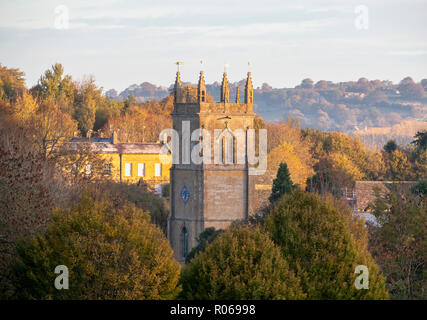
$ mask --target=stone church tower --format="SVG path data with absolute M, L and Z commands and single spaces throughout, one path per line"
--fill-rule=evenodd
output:
M 250 71 L 248 73 L 244 95 L 244 102 L 240 102 L 240 93 L 238 89 L 234 102 L 230 102 L 228 81 L 226 71 L 223 75 L 220 97 L 221 102 L 209 102 L 203 72 L 200 72 L 198 86 L 185 86 L 181 83 L 180 74 L 178 70 L 174 89 L 173 129 L 179 134 L 179 164 L 173 164 L 170 172 L 171 190 L 171 211 L 168 224 L 168 236 L 178 261 L 184 261 L 186 256 L 197 244 L 198 235 L 206 228 L 211 227 L 218 229 L 225 229 L 235 220 L 247 219 L 250 211 L 250 179 L 246 154 L 246 140 L 241 144 L 235 135 L 235 130 L 240 129 L 245 140 L 247 129 L 254 129 L 253 90 Z M 192 157 L 184 154 L 183 149 L 187 146 L 193 147 L 197 144 L 202 147 L 196 151 L 203 160 L 194 162 Z M 193 133 L 196 129 L 208 131 L 208 136 L 202 135 L 197 132 Z M 188 139 L 188 132 L 194 135 Z

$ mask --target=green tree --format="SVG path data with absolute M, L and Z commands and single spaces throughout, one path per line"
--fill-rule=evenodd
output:
M 290 267 L 300 279 L 303 290 L 309 299 L 388 299 L 388 294 L 385 288 L 385 280 L 380 274 L 377 266 L 367 250 L 367 234 L 362 221 L 353 218 L 352 213 L 346 204 L 339 202 L 331 197 L 323 198 L 319 195 L 298 190 L 289 195 L 284 196 L 266 217 L 265 227 L 273 240 L 281 249 L 282 254 L 289 261 Z M 366 265 L 369 271 L 369 290 L 355 288 L 355 268 L 359 265 Z
M 269 198 L 270 203 L 273 203 L 277 201 L 282 195 L 291 193 L 295 188 L 295 187 L 291 179 L 289 171 L 286 163 L 282 162 L 278 170 L 277 175 L 273 182 L 272 192 Z
M 101 109 L 105 108 L 109 105 L 109 101 L 106 97 L 102 95 L 102 88 L 98 88 L 95 83 L 95 79 L 92 77 L 90 77 L 79 83 L 77 87 L 77 91 L 75 96 L 74 109 L 74 117 L 77 121 L 80 132 L 85 136 L 89 131 L 93 130 L 96 118 L 97 109 Z
M 387 284 L 391 297 L 397 299 L 427 299 L 427 272 L 426 268 L 427 254 L 427 238 L 426 234 L 427 226 L 427 212 L 426 183 L 421 180 L 411 192 L 408 187 L 403 185 L 395 186 L 387 196 L 378 196 L 373 206 L 374 213 L 379 225 L 370 225 L 370 250 L 378 263 L 387 279 Z
M 275 246 L 269 237 L 258 228 L 240 225 L 232 227 L 220 235 L 217 239 L 207 246 L 206 250 L 199 254 L 184 267 L 181 276 L 182 290 L 182 298 L 189 299 L 233 299 L 300 299 L 305 297 L 300 288 L 298 279 L 289 270 L 287 263 L 280 253 L 279 248 Z
M 405 180 L 407 177 L 410 170 L 410 164 L 408 161 L 407 157 L 404 152 L 397 149 L 390 154 L 386 160 L 386 164 L 388 169 L 389 176 L 394 180 Z
M 414 186 L 413 185 L 412 191 L 415 195 L 416 194 L 427 196 L 427 179 L 422 179 L 418 181 L 417 182 Z
M 186 263 L 187 263 L 192 259 L 199 253 L 204 251 L 206 249 L 207 245 L 213 241 L 220 235 L 223 230 L 217 230 L 213 227 L 209 227 L 204 230 L 199 236 L 197 240 L 198 240 L 198 245 L 189 252 L 186 257 Z
M 425 151 L 427 148 L 427 130 L 423 130 L 425 131 L 418 131 L 414 137 L 414 139 L 411 143 L 415 145 L 418 148 Z
M 26 90 L 25 85 L 24 73 L 18 69 L 11 69 L 4 66 L 0 65 L 0 99 L 12 100 L 16 100 Z
M 54 64 L 56 65 L 52 65 L 51 69 L 45 71 L 45 72 L 40 78 L 36 86 L 34 86 L 31 90 L 34 96 L 38 97 L 43 100 L 48 100 L 57 104 L 61 110 L 68 113 L 72 114 L 72 108 L 74 101 L 75 89 L 75 85 L 70 75 L 64 75 L 64 67 L 59 63 Z
M 173 251 L 160 229 L 149 222 L 149 215 L 131 205 L 117 208 L 110 202 L 106 200 L 99 202 L 95 201 L 84 195 L 78 205 L 66 210 L 57 210 L 53 213 L 52 222 L 45 233 L 37 236 L 28 241 L 19 242 L 17 248 L 20 258 L 14 269 L 17 279 L 16 283 L 18 298 L 31 299 L 172 299 L 178 292 L 179 264 L 173 259 Z M 69 271 L 69 290 L 58 290 L 53 286 L 56 276 L 54 272 L 56 265 L 66 265 Z
M 389 140 L 386 144 L 385 146 L 384 144 L 384 150 L 385 152 L 390 154 L 394 152 L 394 151 L 398 149 L 398 147 L 395 141 L 393 140 Z

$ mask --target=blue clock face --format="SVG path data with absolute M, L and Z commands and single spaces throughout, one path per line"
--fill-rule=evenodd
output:
M 180 196 L 184 204 L 186 204 L 190 196 L 190 193 L 187 187 L 187 186 L 184 185 L 181 191 Z

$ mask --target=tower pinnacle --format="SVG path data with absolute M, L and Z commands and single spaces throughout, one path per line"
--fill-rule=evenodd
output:
M 253 104 L 253 87 L 251 77 L 251 72 L 248 72 L 247 79 L 245 87 L 245 103 L 248 104 Z
M 221 102 L 228 103 L 229 101 L 229 86 L 227 78 L 227 74 L 225 71 L 223 74 L 223 78 L 221 88 Z
M 197 91 L 198 93 L 198 102 L 206 102 L 206 88 L 203 71 L 200 71 L 200 73 Z

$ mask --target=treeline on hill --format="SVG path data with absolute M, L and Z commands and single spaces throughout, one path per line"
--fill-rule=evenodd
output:
M 303 126 L 326 131 L 334 130 L 344 132 L 348 132 L 358 129 L 377 127 L 389 127 L 407 119 L 415 120 L 416 119 L 425 121 L 426 106 L 425 91 L 427 87 L 427 78 L 420 83 L 415 83 L 412 78 L 407 77 L 396 86 L 389 81 L 369 80 L 363 77 L 356 82 L 333 83 L 329 81 L 322 80 L 315 83 L 310 79 L 304 79 L 300 85 L 292 89 L 274 89 L 266 84 L 254 91 L 254 100 L 257 105 L 257 112 L 267 120 L 290 115 L 301 120 Z
M 374 204 L 374 211 L 383 228 L 365 228 L 340 198 L 342 187 L 350 187 L 355 179 L 419 180 L 426 177 L 427 163 L 427 133 L 421 131 L 415 136 L 411 145 L 402 147 L 390 140 L 381 151 L 367 151 L 358 139 L 341 133 L 304 129 L 292 118 L 276 123 L 266 123 L 260 118 L 256 118 L 256 128 L 268 128 L 269 174 L 276 176 L 269 204 L 259 216 L 247 222 L 238 222 L 226 231 L 206 230 L 182 272 L 165 237 L 168 210 L 166 201 L 149 192 L 142 186 L 115 183 L 107 180 L 100 169 L 85 173 L 84 164 L 88 162 L 101 169 L 108 159 L 100 159 L 84 145 L 78 150 L 63 150 L 57 146 L 78 132 L 82 135 L 116 131 L 122 141 L 148 141 L 159 135 L 155 131 L 170 126 L 171 97 L 159 102 L 137 103 L 131 98 L 123 102 L 111 101 L 104 96 L 91 78 L 78 83 L 63 74 L 62 66 L 55 65 L 43 75 L 35 87 L 27 89 L 21 71 L 0 67 L 0 299 L 7 299 L 256 299 L 387 299 L 390 293 L 393 298 L 425 298 L 425 274 L 426 182 L 422 180 L 411 190 L 396 190 Z M 55 269 L 59 264 L 69 267 L 70 290 L 58 290 L 54 287 Z M 355 267 L 363 264 L 369 269 L 369 289 L 357 289 Z
M 406 120 L 419 121 L 423 128 L 427 129 L 425 114 L 427 114 L 427 103 L 426 99 L 427 79 L 423 79 L 418 84 L 411 77 L 405 77 L 398 84 L 394 84 L 390 81 L 372 80 L 361 78 L 357 81 L 334 83 L 330 81 L 322 80 L 315 82 L 310 79 L 304 79 L 296 88 L 273 88 L 266 83 L 255 89 L 254 96 L 255 111 L 266 120 L 271 121 L 292 116 L 301 121 L 302 126 L 327 131 L 351 132 L 374 128 L 388 128 Z M 139 85 L 133 85 L 119 94 L 111 92 L 110 97 L 121 100 L 133 95 L 139 100 L 158 99 L 166 97 L 168 93 L 165 88 L 146 83 Z M 221 83 L 216 82 L 207 85 L 208 92 L 212 95 L 215 101 L 219 101 Z M 405 144 L 407 140 L 417 132 L 413 130 L 409 133 L 396 133 L 392 136 L 387 136 Z M 375 134 L 365 141 L 371 145 L 379 148 L 384 145 L 383 136 Z M 234 97 L 238 86 L 243 93 L 245 80 L 230 83 L 230 97 Z M 409 130 L 415 124 L 403 123 Z M 360 135 L 364 138 L 363 131 Z
M 29 90 L 25 88 L 24 73 L 16 69 L 10 69 L 0 65 L 0 97 L 2 101 L 2 109 L 6 112 L 13 112 L 24 118 L 30 115 L 33 110 L 45 114 L 55 109 L 55 121 L 60 118 L 65 126 L 60 138 L 69 138 L 76 134 L 83 136 L 90 135 L 110 134 L 113 130 L 117 132 L 119 141 L 157 141 L 160 132 L 163 128 L 170 127 L 171 121 L 169 115 L 173 107 L 173 100 L 169 97 L 158 102 L 154 100 L 139 104 L 132 95 L 123 101 L 117 101 L 107 98 L 102 92 L 102 88 L 97 87 L 93 77 L 89 77 L 80 82 L 74 81 L 69 75 L 65 75 L 61 64 L 55 64 L 41 76 L 37 84 Z M 136 128 L 145 128 L 146 130 L 139 130 L 137 135 L 132 134 Z M 54 117 L 50 113 L 48 117 Z

